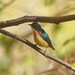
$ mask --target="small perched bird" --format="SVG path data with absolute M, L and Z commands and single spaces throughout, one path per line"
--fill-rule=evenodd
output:
M 55 50 L 51 43 L 50 39 L 48 35 L 41 27 L 41 25 L 36 22 L 33 23 L 28 25 L 32 26 L 31 27 L 33 32 L 35 43 L 36 41 L 36 44 L 42 47 L 47 47 L 45 48 L 50 47 L 54 50 Z M 45 51 L 46 53 L 46 50 Z

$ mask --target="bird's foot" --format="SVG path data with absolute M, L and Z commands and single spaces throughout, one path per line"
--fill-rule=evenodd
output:
M 45 55 L 47 49 L 47 47 L 44 52 Z
M 37 44 L 33 45 L 36 46 L 37 46 Z
M 45 55 L 46 51 L 46 49 L 44 52 Z

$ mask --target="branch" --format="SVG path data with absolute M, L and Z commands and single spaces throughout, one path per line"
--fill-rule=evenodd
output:
M 9 27 L 10 26 L 14 26 L 27 22 L 45 22 L 58 24 L 62 22 L 70 21 L 75 20 L 75 13 L 74 15 L 70 15 L 58 17 L 47 17 L 41 16 L 43 17 L 39 16 L 24 16 L 16 19 L 5 21 L 1 21 L 0 24 L 0 28 Z
M 69 64 L 60 59 L 57 58 L 53 56 L 46 53 L 43 53 L 45 52 L 38 47 L 33 44 L 27 40 L 21 37 L 11 33 L 4 30 L 0 29 L 0 32 L 5 35 L 8 36 L 9 36 L 22 42 L 33 48 L 33 49 L 37 51 L 47 58 L 49 58 L 65 66 L 75 72 L 75 68 Z

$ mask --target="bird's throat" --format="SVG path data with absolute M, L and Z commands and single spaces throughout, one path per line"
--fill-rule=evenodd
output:
M 35 36 L 39 34 L 38 33 L 37 31 L 33 31 L 33 35 Z

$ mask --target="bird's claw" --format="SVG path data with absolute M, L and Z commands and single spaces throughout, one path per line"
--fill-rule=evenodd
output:
M 45 55 L 47 49 L 47 47 L 44 52 Z
M 36 46 L 38 44 L 33 45 Z
M 44 52 L 45 55 L 46 51 L 46 49 Z

